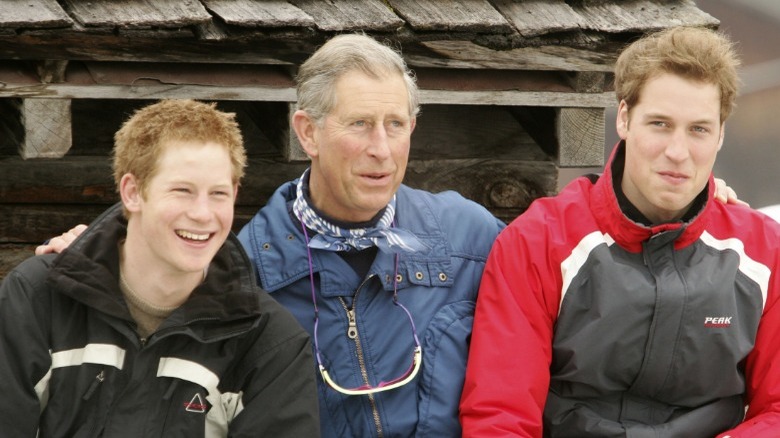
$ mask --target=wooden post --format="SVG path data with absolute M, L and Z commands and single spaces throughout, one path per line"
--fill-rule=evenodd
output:
M 288 162 L 295 162 L 308 161 L 309 157 L 302 148 L 299 142 L 294 130 L 290 124 L 292 119 L 292 116 L 296 109 L 296 104 L 291 102 L 288 106 L 288 118 L 287 116 L 288 125 L 286 139 L 287 140 L 283 145 L 282 151 L 284 159 Z
M 71 108 L 71 101 L 67 99 L 22 99 L 20 109 L 24 135 L 22 141 L 19 145 L 19 152 L 22 158 L 26 159 L 43 158 L 61 158 L 66 154 L 72 145 Z
M 558 155 L 558 163 L 560 167 L 595 167 L 604 165 L 605 123 L 604 108 L 558 108 L 556 112 L 556 132 L 559 144 Z

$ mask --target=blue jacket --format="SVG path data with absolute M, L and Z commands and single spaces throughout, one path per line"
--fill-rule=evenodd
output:
M 402 186 L 397 193 L 396 226 L 411 231 L 431 249 L 427 254 L 401 255 L 398 270 L 398 299 L 411 312 L 422 347 L 423 355 L 422 367 L 416 379 L 400 388 L 371 395 L 346 396 L 327 386 L 318 373 L 322 437 L 460 436 L 458 405 L 462 388 L 477 291 L 487 256 L 494 240 L 505 225 L 484 208 L 454 192 L 434 194 Z M 411 363 L 414 343 L 409 318 L 392 301 L 394 266 L 394 256 L 379 251 L 365 279 L 361 278 L 337 253 L 312 249 L 312 258 L 319 315 L 318 338 L 323 363 L 334 380 L 343 387 L 358 387 L 366 383 L 363 376 L 373 385 L 401 376 Z M 239 233 L 239 238 L 254 263 L 261 285 L 293 314 L 313 337 L 314 316 L 307 252 L 301 225 L 291 212 L 296 180 L 280 187 L 270 200 Z M 348 337 L 348 308 L 355 310 L 358 336 L 354 339 Z

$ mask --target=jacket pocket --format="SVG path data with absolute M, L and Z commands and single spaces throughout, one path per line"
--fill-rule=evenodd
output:
M 461 436 L 461 430 L 458 418 L 458 408 L 464 380 L 469 341 L 473 323 L 475 303 L 470 301 L 460 301 L 446 306 L 439 310 L 431 321 L 422 339 L 423 358 L 420 384 L 418 410 L 419 419 L 416 436 L 421 437 Z

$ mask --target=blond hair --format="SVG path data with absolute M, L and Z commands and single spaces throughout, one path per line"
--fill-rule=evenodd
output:
M 734 108 L 739 85 L 739 80 L 737 70 L 740 64 L 733 42 L 725 35 L 709 29 L 692 27 L 675 27 L 647 35 L 628 46 L 620 55 L 615 66 L 615 91 L 619 102 L 624 100 L 630 109 L 637 104 L 643 87 L 650 80 L 664 73 L 669 73 L 693 80 L 716 85 L 720 89 L 721 99 L 720 119 L 723 123 L 729 116 Z

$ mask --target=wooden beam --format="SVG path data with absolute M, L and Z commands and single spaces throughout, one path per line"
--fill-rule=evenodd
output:
M 405 57 L 409 58 L 410 65 L 417 67 L 437 67 L 512 70 L 575 71 L 596 71 L 607 72 L 612 71 L 617 54 L 610 51 L 597 51 L 551 44 L 547 45 L 511 48 L 506 50 L 496 50 L 468 41 L 446 40 L 434 40 L 421 43 L 423 46 L 439 55 L 440 60 L 433 57 L 407 53 Z
M 566 76 L 569 84 L 574 91 L 586 93 L 601 93 L 605 92 L 607 87 L 606 78 L 607 75 L 603 72 L 588 71 L 586 72 L 578 72 L 568 73 Z
M 67 153 L 72 144 L 71 111 L 71 101 L 67 99 L 23 99 L 21 105 L 21 115 L 24 132 L 24 140 L 19 146 L 20 156 L 25 159 L 44 158 L 61 158 Z
M 558 163 L 560 167 L 592 167 L 604 165 L 605 131 L 605 123 L 604 110 L 600 108 L 561 108 L 556 110 L 556 131 L 559 144 Z
M 52 99 L 142 99 L 188 98 L 203 100 L 226 100 L 292 102 L 296 100 L 295 89 L 256 86 L 162 85 L 89 85 L 53 84 L 21 85 L 9 84 L 0 90 L 0 98 L 14 97 L 21 98 L 31 98 L 46 97 Z M 597 93 L 551 92 L 518 91 L 514 90 L 480 91 L 424 90 L 420 91 L 421 104 L 490 105 L 571 107 L 606 107 L 615 105 L 613 92 Z
M 87 223 L 116 201 L 108 160 L 103 157 L 79 157 L 80 159 L 65 158 L 47 162 L 23 162 L 5 159 L 0 161 L 0 173 L 9 177 L 0 178 L 0 195 L 5 200 L 0 206 L 0 243 L 36 243 L 61 233 L 79 223 Z M 485 206 L 499 218 L 511 220 L 526 209 L 532 200 L 539 196 L 554 194 L 557 187 L 557 169 L 553 161 L 536 161 L 470 158 L 466 159 L 448 159 L 412 160 L 409 164 L 404 182 L 410 186 L 431 191 L 455 190 L 467 197 Z M 244 221 L 265 204 L 278 186 L 301 175 L 309 163 L 285 163 L 277 160 L 251 159 L 240 189 L 237 204 L 237 221 Z

